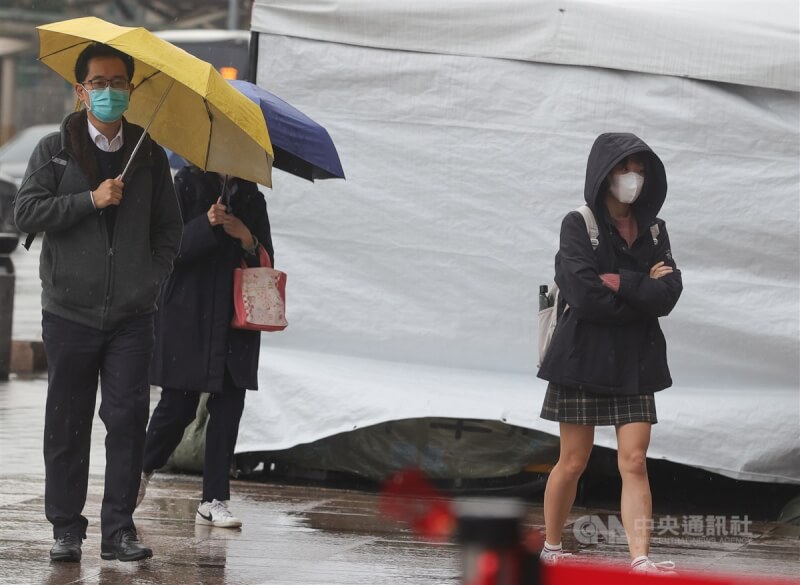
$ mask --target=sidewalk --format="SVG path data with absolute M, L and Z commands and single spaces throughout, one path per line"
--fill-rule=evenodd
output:
M 103 486 L 102 477 L 92 476 L 86 510 L 90 525 L 80 565 L 50 563 L 47 554 L 51 544 L 50 527 L 43 515 L 42 479 L 21 476 L 1 479 L 3 516 L 0 526 L 0 585 L 44 584 L 59 585 L 74 583 L 187 585 L 192 584 L 353 584 L 402 583 L 412 585 L 458 583 L 455 546 L 425 544 L 407 533 L 400 533 L 375 518 L 375 496 L 334 490 L 280 487 L 234 481 L 232 508 L 246 523 L 241 531 L 195 526 L 194 518 L 200 486 L 199 478 L 157 477 L 135 518 L 142 541 L 154 549 L 154 559 L 137 564 L 100 560 L 99 512 Z
M 431 544 L 377 515 L 378 495 L 354 491 L 233 481 L 231 508 L 245 521 L 242 531 L 196 527 L 194 517 L 201 486 L 200 477 L 157 474 L 135 518 L 142 540 L 154 549 L 154 559 L 135 564 L 99 560 L 99 513 L 102 497 L 104 456 L 102 423 L 96 418 L 92 439 L 91 476 L 85 514 L 89 520 L 88 538 L 84 543 L 82 563 L 74 565 L 50 563 L 51 528 L 44 516 L 44 479 L 41 446 L 46 381 L 41 378 L 0 382 L 0 585 L 98 585 L 184 585 L 193 584 L 222 585 L 459 585 L 459 550 L 452 544 Z M 718 572 L 796 578 L 800 571 L 800 527 L 753 521 L 749 526 L 751 536 L 736 542 L 654 539 L 652 557 L 657 561 L 671 559 L 684 571 Z M 578 547 L 572 525 L 564 533 L 565 548 L 579 551 L 576 562 L 606 561 L 624 567 L 627 555 L 625 545 L 604 543 Z M 541 505 L 527 505 L 528 527 L 543 527 Z M 584 515 L 615 513 L 577 508 L 569 520 L 571 524 Z

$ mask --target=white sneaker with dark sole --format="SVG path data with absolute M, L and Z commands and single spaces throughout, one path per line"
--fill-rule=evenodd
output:
M 567 553 L 560 549 L 551 550 L 543 549 L 540 553 L 540 562 L 547 565 L 555 565 L 560 563 L 569 557 L 573 556 L 571 553 Z
M 196 515 L 196 524 L 205 525 L 223 528 L 238 528 L 242 526 L 242 522 L 229 511 L 226 503 L 215 499 L 211 502 L 202 502 L 198 508 Z
M 655 574 L 667 576 L 677 576 L 677 571 L 674 571 L 676 564 L 671 561 L 664 561 L 656 563 L 646 557 L 641 557 L 636 559 L 631 566 L 630 573 L 636 573 Z

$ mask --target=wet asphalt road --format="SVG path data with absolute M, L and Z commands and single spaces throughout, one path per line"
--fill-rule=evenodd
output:
M 458 583 L 455 547 L 423 543 L 407 533 L 389 530 L 374 518 L 374 497 L 322 489 L 286 489 L 280 487 L 237 483 L 232 507 L 245 521 L 242 531 L 195 526 L 194 519 L 199 482 L 193 478 L 159 478 L 135 517 L 141 539 L 154 549 L 154 558 L 144 562 L 128 563 L 100 560 L 98 524 L 103 481 L 91 481 L 87 510 L 90 526 L 80 565 L 51 563 L 45 558 L 50 545 L 49 526 L 42 515 L 43 499 L 28 492 L 28 486 L 41 484 L 25 479 L 3 483 L 26 499 L 14 505 L 14 514 L 5 513 L 0 529 L 0 584 L 39 583 L 53 585 L 76 583 L 116 585 L 171 584 L 329 584 L 406 583 L 410 584 Z
M 44 476 L 41 446 L 46 381 L 41 378 L 0 382 L 0 585 L 48 584 L 165 585 L 278 585 L 282 584 L 327 585 L 454 585 L 460 583 L 459 550 L 452 544 L 426 542 L 404 527 L 379 516 L 377 494 L 346 490 L 233 481 L 231 509 L 245 521 L 241 531 L 195 526 L 194 517 L 202 482 L 198 476 L 157 474 L 135 518 L 142 540 L 154 549 L 154 559 L 134 564 L 99 560 L 99 514 L 103 488 L 104 428 L 96 417 L 92 438 L 89 495 L 84 513 L 89 520 L 88 540 L 84 543 L 82 563 L 76 565 L 50 563 L 51 528 L 44 516 Z M 800 574 L 800 527 L 754 521 L 749 528 L 752 536 L 733 542 L 700 540 L 679 542 L 655 538 L 652 555 L 657 560 L 673 559 L 684 570 L 796 577 Z M 580 551 L 575 562 L 609 562 L 623 568 L 627 555 L 625 545 L 604 543 L 578 547 L 573 531 L 565 530 L 565 548 Z M 527 528 L 544 526 L 540 504 L 526 506 Z M 581 516 L 604 511 L 575 508 L 570 523 Z
M 104 454 L 102 422 L 96 417 L 93 429 L 89 492 L 84 514 L 89 520 L 88 537 L 83 546 L 83 560 L 79 565 L 50 563 L 47 553 L 52 543 L 51 528 L 44 515 L 44 473 L 41 447 L 46 380 L 42 378 L 0 383 L 0 585 L 45 584 L 49 585 L 84 584 L 130 585 L 247 584 L 443 584 L 458 583 L 457 549 L 450 544 L 432 544 L 421 540 L 402 527 L 381 519 L 376 512 L 377 499 L 374 494 L 306 487 L 287 487 L 234 480 L 231 507 L 244 523 L 242 531 L 195 526 L 194 519 L 202 484 L 198 476 L 156 475 L 135 519 L 142 540 L 154 549 L 154 558 L 137 564 L 100 560 L 99 516 L 103 487 Z

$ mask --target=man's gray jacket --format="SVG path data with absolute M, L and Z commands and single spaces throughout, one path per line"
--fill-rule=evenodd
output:
M 146 136 L 125 177 L 122 200 L 117 209 L 113 240 L 109 241 L 107 225 L 101 211 L 95 209 L 90 193 L 102 182 L 98 163 L 88 130 L 86 111 L 67 115 L 59 132 L 43 137 L 32 154 L 25 177 L 15 201 L 15 221 L 21 230 L 29 233 L 43 232 L 40 271 L 43 309 L 75 322 L 103 330 L 111 330 L 129 318 L 154 312 L 162 283 L 167 279 L 179 248 L 182 232 L 182 222 L 166 154 L 161 147 Z M 123 120 L 124 143 L 122 160 L 126 162 L 143 132 L 142 128 Z

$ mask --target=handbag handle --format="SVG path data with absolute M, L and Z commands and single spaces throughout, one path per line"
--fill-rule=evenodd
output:
M 272 268 L 272 265 L 269 256 L 264 247 L 260 242 L 258 248 L 258 252 L 260 263 L 260 267 Z M 249 267 L 248 266 L 244 258 L 241 261 L 241 268 L 245 269 Z

